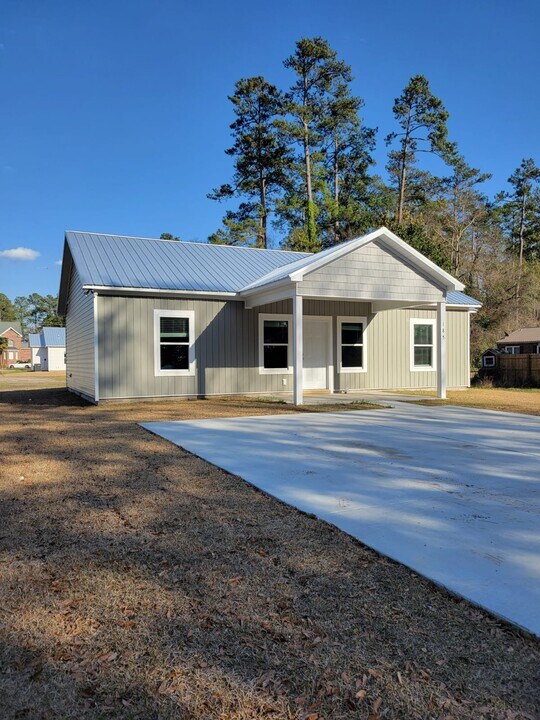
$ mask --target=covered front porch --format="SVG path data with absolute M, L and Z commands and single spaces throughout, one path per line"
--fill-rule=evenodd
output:
M 260 373 L 280 375 L 283 386 L 279 390 L 281 397 L 285 393 L 295 404 L 331 402 L 349 402 L 362 399 L 365 394 L 377 392 L 386 396 L 391 390 L 435 388 L 439 398 L 445 398 L 447 389 L 446 302 L 442 301 L 427 307 L 411 301 L 407 305 L 391 303 L 381 304 L 367 299 L 350 301 L 321 300 L 296 294 L 289 298 L 281 298 L 279 303 L 269 303 L 266 295 L 262 307 L 252 307 L 259 311 Z M 285 307 L 287 312 L 267 312 Z M 289 360 L 279 360 L 279 351 Z M 286 375 L 280 366 L 288 364 Z
M 311 256 L 274 271 L 248 286 L 240 294 L 247 309 L 260 313 L 259 337 L 261 355 L 270 359 L 260 368 L 262 373 L 274 373 L 279 367 L 279 356 L 283 367 L 286 342 L 292 347 L 290 368 L 294 404 L 303 404 L 306 391 L 325 391 L 332 393 L 337 390 L 435 388 L 439 398 L 445 398 L 447 389 L 447 292 L 464 289 L 461 283 L 384 227 L 361 238 Z M 464 366 L 468 361 L 468 348 L 461 337 L 457 362 L 461 364 L 461 384 L 466 385 Z M 290 309 L 286 315 L 273 315 L 260 308 L 285 303 Z M 315 303 L 329 303 L 335 308 L 321 316 L 312 311 Z

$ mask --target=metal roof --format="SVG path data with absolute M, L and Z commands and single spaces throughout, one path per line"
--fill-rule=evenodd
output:
M 335 247 L 315 254 L 276 250 L 269 250 L 232 246 L 113 235 L 67 230 L 65 238 L 72 258 L 84 286 L 131 289 L 164 290 L 209 293 L 237 293 L 244 290 L 273 282 L 326 257 L 336 251 Z M 456 291 L 448 293 L 448 304 L 479 307 L 479 302 L 462 293 Z M 60 298 L 60 304 L 65 303 L 68 278 L 68 263 L 64 262 Z M 339 246 L 344 247 L 357 239 Z
M 242 247 L 107 235 L 68 231 L 66 237 L 73 259 L 84 285 L 193 291 L 198 292 L 237 292 L 250 283 L 277 268 L 291 263 L 307 254 L 283 251 L 255 249 Z
M 481 307 L 482 303 L 468 295 L 462 292 L 456 291 L 451 291 L 447 293 L 447 304 L 454 305 L 460 305 L 472 307 Z
M 39 347 L 65 347 L 66 343 L 66 335 L 65 328 L 61 327 L 43 327 L 40 333 L 33 334 L 29 334 L 29 345 L 34 348 Z

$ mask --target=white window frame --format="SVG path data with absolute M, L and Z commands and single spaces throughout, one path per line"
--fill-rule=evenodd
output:
M 293 319 L 292 315 L 284 314 L 259 313 L 259 374 L 264 375 L 288 375 L 293 373 L 292 359 L 293 357 L 293 336 L 292 327 Z M 264 320 L 282 320 L 288 322 L 288 348 L 287 361 L 288 367 L 283 369 L 281 368 L 264 368 Z
M 156 377 L 163 376 L 191 376 L 195 375 L 195 332 L 194 311 L 154 309 L 154 374 Z M 160 319 L 163 317 L 176 317 L 188 319 L 189 344 L 188 355 L 188 369 L 161 369 L 160 344 Z
M 488 355 L 483 357 L 483 366 L 487 368 L 490 367 L 495 367 L 495 357 L 492 355 Z M 492 362 L 487 363 L 488 360 Z
M 540 354 L 540 343 L 538 343 L 536 349 L 536 353 L 539 354 Z
M 367 317 L 363 316 L 337 316 L 337 345 L 338 361 L 337 366 L 339 374 L 356 373 L 362 373 L 367 372 Z M 347 323 L 349 322 L 362 323 L 363 327 L 362 338 L 362 367 L 342 367 L 342 346 L 341 337 L 342 323 Z
M 412 318 L 410 321 L 410 372 L 431 372 L 436 371 L 437 361 L 437 339 L 436 326 L 437 324 L 435 319 L 419 318 Z M 432 362 L 431 366 L 416 366 L 414 360 L 414 350 L 415 346 L 414 339 L 414 330 L 416 325 L 430 325 L 433 327 L 432 336 Z M 428 347 L 428 345 L 417 345 L 420 347 Z
M 514 355 L 517 354 L 521 354 L 521 346 L 519 345 L 509 345 L 505 346 L 505 353 Z

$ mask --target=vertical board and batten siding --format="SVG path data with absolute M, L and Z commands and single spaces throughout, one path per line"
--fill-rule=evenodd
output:
M 369 315 L 365 335 L 366 372 L 356 373 L 337 373 L 336 366 L 335 388 L 339 390 L 418 389 L 436 387 L 437 377 L 436 370 L 411 371 L 411 320 L 416 319 L 436 320 L 436 311 L 431 309 L 400 309 L 383 311 Z M 468 311 L 447 310 L 447 387 L 465 387 L 469 384 L 468 369 Z M 334 347 L 334 355 L 338 358 L 337 337 Z
M 94 314 L 93 310 L 94 302 L 93 295 L 89 293 L 85 294 L 80 277 L 75 267 L 72 272 L 68 294 L 66 321 L 66 354 L 67 388 L 94 400 L 95 394 L 94 339 Z
M 98 300 L 99 374 L 100 399 L 280 392 L 292 390 L 292 374 L 259 374 L 259 313 L 292 314 L 291 300 L 281 301 L 247 311 L 242 302 L 234 301 L 123 297 L 99 295 Z M 435 310 L 393 310 L 370 314 L 370 303 L 307 299 L 304 303 L 304 314 L 331 316 L 336 389 L 383 389 L 436 387 L 436 372 L 410 372 L 410 321 L 411 317 L 436 318 Z M 154 376 L 154 309 L 169 310 L 192 310 L 195 317 L 195 376 Z M 337 316 L 368 316 L 368 326 L 366 330 L 367 373 L 337 374 Z M 449 386 L 466 386 L 468 365 L 465 348 L 467 344 L 467 312 L 448 311 L 448 366 Z
M 348 254 L 326 266 L 307 275 L 299 285 L 299 291 L 303 296 L 356 298 L 360 299 L 429 302 L 436 302 L 444 299 L 443 290 L 410 266 L 405 260 L 399 258 L 378 242 L 373 242 Z

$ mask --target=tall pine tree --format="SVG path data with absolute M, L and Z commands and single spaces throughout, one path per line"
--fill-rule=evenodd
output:
M 448 141 L 447 122 L 449 115 L 441 100 L 431 93 L 428 81 L 422 74 L 412 77 L 402 94 L 394 101 L 393 113 L 401 129 L 388 135 L 385 144 L 390 145 L 397 141 L 398 148 L 389 152 L 388 171 L 396 179 L 397 195 L 396 219 L 399 227 L 403 222 L 408 186 L 419 153 L 433 153 L 440 156 L 446 163 L 451 163 L 456 157 L 456 146 Z
M 351 94 L 349 84 L 353 78 L 349 74 L 344 81 L 340 79 L 329 94 L 320 125 L 320 133 L 322 137 L 328 191 L 325 205 L 326 213 L 326 232 L 325 245 L 336 244 L 369 228 L 371 218 L 368 203 L 368 193 L 371 180 L 368 175 L 368 169 L 374 162 L 371 154 L 374 149 L 376 130 L 364 127 L 359 116 L 359 111 L 364 104 L 363 100 Z
M 337 58 L 337 54 L 323 37 L 304 38 L 297 42 L 295 52 L 283 62 L 285 67 L 293 71 L 296 79 L 287 95 L 286 111 L 288 116 L 279 125 L 287 141 L 300 147 L 301 157 L 296 165 L 297 177 L 293 179 L 289 195 L 282 206 L 284 216 L 296 205 L 301 212 L 302 227 L 292 227 L 293 232 L 288 244 L 296 249 L 315 251 L 321 248 L 321 241 L 318 237 L 316 219 L 319 210 L 316 201 L 316 185 L 324 181 L 321 147 L 324 113 L 329 105 L 328 100 L 334 87 L 341 82 L 349 82 L 351 78 L 350 67 Z M 298 202 L 297 190 L 302 192 L 303 197 L 302 202 Z
M 275 198 L 281 191 L 286 181 L 286 170 L 290 162 L 289 151 L 276 129 L 275 122 L 282 112 L 283 98 L 278 89 L 260 76 L 239 80 L 235 86 L 235 93 L 230 97 L 236 118 L 231 127 L 234 144 L 225 152 L 234 158 L 234 173 L 232 183 L 222 185 L 209 194 L 209 198 L 219 201 L 242 197 L 242 202 L 236 211 L 230 210 L 225 214 L 224 227 L 209 237 L 211 243 L 250 244 L 264 248 L 268 247 L 268 218 Z

